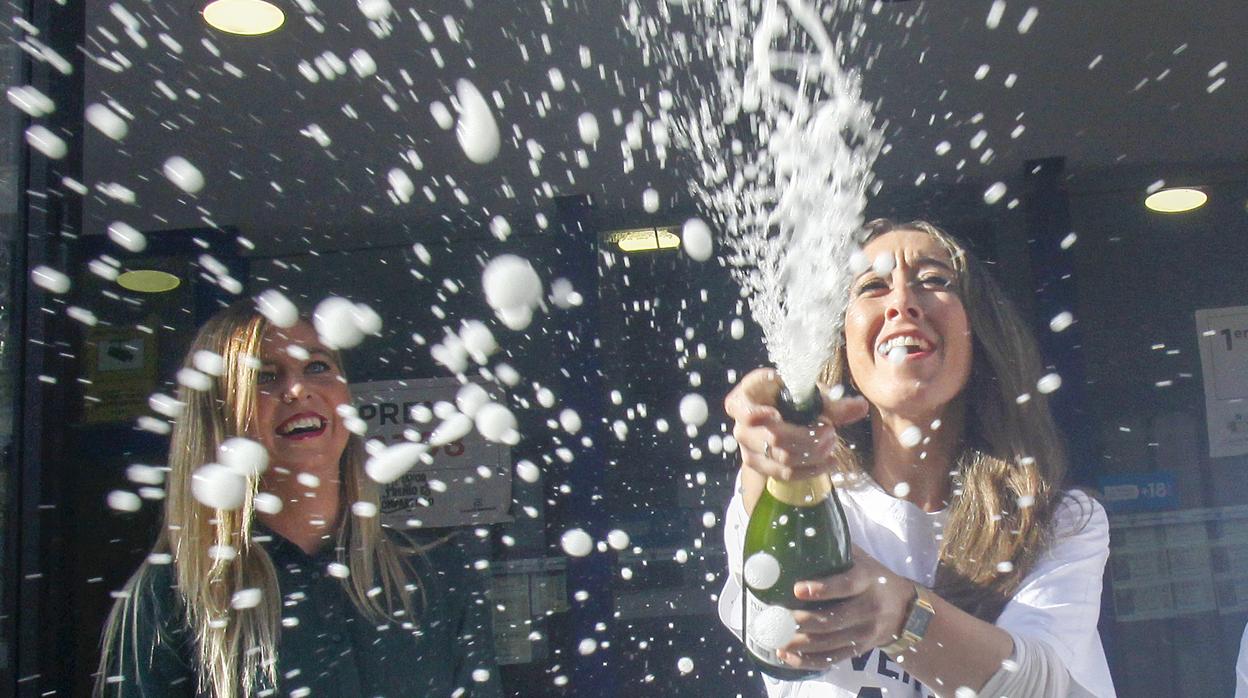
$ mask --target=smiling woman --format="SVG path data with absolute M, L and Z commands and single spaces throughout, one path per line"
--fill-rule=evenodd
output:
M 1042 369 L 1034 342 L 998 286 L 960 242 L 925 221 L 897 225 L 883 220 L 867 224 L 862 251 L 875 262 L 853 283 L 842 336 L 824 373 L 825 388 L 847 382 L 863 396 L 829 401 L 822 420 L 810 430 L 783 423 L 773 405 L 780 386 L 772 371 L 761 369 L 745 377 L 725 400 L 743 456 L 739 487 L 729 506 L 725 534 L 731 575 L 720 598 L 721 619 L 736 631 L 748 580 L 741 554 L 744 525 L 768 478 L 787 480 L 832 476 L 842 500 L 855 547 L 853 568 L 838 575 L 795 582 L 793 596 L 817 608 L 792 612 L 797 634 L 777 651 L 785 664 L 814 672 L 802 682 L 766 681 L 772 696 L 949 695 L 965 688 L 983 695 L 1114 696 L 1114 690 L 1097 630 L 1102 575 L 1108 554 L 1108 524 L 1102 507 L 1079 490 L 1062 491 L 1066 460 L 1043 395 L 1029 394 Z
M 421 546 L 381 526 L 376 517 L 377 487 L 364 473 L 363 443 L 348 430 L 338 408 L 349 404 L 350 395 L 339 355 L 326 347 L 308 321 L 277 328 L 245 300 L 218 313 L 199 330 L 179 374 L 181 411 L 173 428 L 165 506 L 165 526 L 151 553 L 120 594 L 105 629 L 96 695 L 253 696 L 279 692 L 342 696 L 407 694 L 493 696 L 499 692 L 488 612 L 481 590 L 452 543 L 442 540 Z M 206 382 L 185 378 L 198 369 L 212 374 Z

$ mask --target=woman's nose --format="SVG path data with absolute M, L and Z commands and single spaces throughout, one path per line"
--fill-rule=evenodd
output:
M 294 381 L 288 384 L 282 395 L 284 401 L 288 403 L 292 403 L 298 400 L 306 394 L 305 389 L 301 381 Z
M 921 316 L 921 310 L 917 303 L 917 298 L 913 291 L 907 283 L 895 284 L 889 297 L 885 312 L 886 320 L 908 319 L 917 321 Z

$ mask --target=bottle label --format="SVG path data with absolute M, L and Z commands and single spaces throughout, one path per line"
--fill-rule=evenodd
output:
M 760 660 L 770 665 L 780 668 L 789 669 L 793 668 L 779 659 L 777 651 L 769 648 L 759 643 L 755 635 L 757 626 L 752 620 L 760 615 L 770 606 L 753 594 L 747 586 L 744 590 L 745 617 L 744 628 L 744 638 L 747 649 Z

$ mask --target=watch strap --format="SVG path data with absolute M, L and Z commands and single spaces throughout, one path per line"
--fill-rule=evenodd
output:
M 935 614 L 935 609 L 928 595 L 928 591 L 916 583 L 914 587 L 915 593 L 910 605 L 907 617 L 899 635 L 894 641 L 879 648 L 894 659 L 901 657 L 903 653 L 912 649 L 924 638 L 931 621 Z

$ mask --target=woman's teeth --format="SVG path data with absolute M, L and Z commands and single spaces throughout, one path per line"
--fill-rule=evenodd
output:
M 917 337 L 911 336 L 898 336 L 880 343 L 877 347 L 877 354 L 891 357 L 895 351 L 900 350 L 903 356 L 911 350 L 907 347 L 913 347 L 915 351 L 922 351 L 926 349 L 926 342 Z
M 279 430 L 279 435 L 288 435 L 300 430 L 320 430 L 324 425 L 324 420 L 319 417 L 311 416 L 291 421 L 283 425 Z

